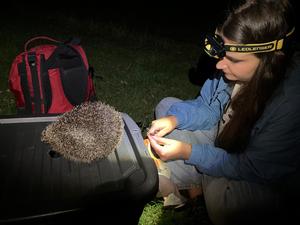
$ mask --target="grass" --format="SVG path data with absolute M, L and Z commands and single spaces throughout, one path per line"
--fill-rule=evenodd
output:
M 179 211 L 167 209 L 163 209 L 163 202 L 160 198 L 148 203 L 144 209 L 143 213 L 140 218 L 139 225 L 196 225 L 194 224 L 201 225 L 212 225 L 212 224 L 208 217 L 203 199 L 198 199 L 195 204 Z
M 19 18 L 9 17 L 10 12 L 1 13 L 0 28 L 0 50 L 1 54 L 0 61 L 0 115 L 10 115 L 16 113 L 14 97 L 9 90 L 7 81 L 11 64 L 15 56 L 23 51 L 24 42 L 35 35 L 47 35 L 62 40 L 66 40 L 70 37 L 75 36 L 80 37 L 90 63 L 94 67 L 96 75 L 101 78 L 95 78 L 96 93 L 99 100 L 111 105 L 121 112 L 125 112 L 131 117 L 143 128 L 147 127 L 154 118 L 153 111 L 157 103 L 164 97 L 171 96 L 183 99 L 193 98 L 198 94 L 199 86 L 191 84 L 188 77 L 189 70 L 196 63 L 199 56 L 199 46 L 193 42 L 186 42 L 161 36 L 147 31 L 147 27 L 143 29 L 134 29 L 127 24 L 110 21 L 106 22 L 57 13 L 47 14 L 40 18 L 33 16 L 20 14 Z M 147 204 L 140 219 L 140 225 L 195 224 L 209 224 L 203 204 L 199 204 L 196 209 L 190 209 L 179 212 L 163 210 L 161 199 L 155 199 Z
M 94 67 L 96 74 L 104 79 L 95 79 L 95 83 L 97 90 L 97 95 L 99 99 L 112 105 L 121 111 L 126 112 L 136 121 L 148 120 L 152 119 L 153 109 L 160 99 L 167 96 L 172 96 L 182 98 L 187 98 L 195 96 L 198 91 L 198 87 L 191 85 L 188 79 L 188 71 L 192 64 L 197 58 L 197 46 L 186 43 L 178 43 L 169 39 L 157 37 L 145 32 L 137 33 L 126 26 L 110 23 L 98 23 L 92 20 L 80 20 L 75 17 L 62 17 L 62 15 L 53 15 L 41 20 L 30 21 L 30 17 L 26 20 L 30 26 L 16 21 L 12 21 L 13 25 L 6 23 L 1 25 L 0 32 L 6 36 L 1 36 L 1 53 L 6 57 L 1 57 L 0 61 L 1 65 L 0 69 L 1 77 L 0 91 L 1 96 L 0 105 L 0 114 L 7 114 L 15 113 L 13 96 L 9 93 L 7 85 L 7 76 L 9 72 L 10 66 L 15 56 L 22 51 L 25 41 L 34 36 L 39 35 L 49 35 L 61 40 L 66 40 L 72 36 L 77 36 L 81 38 L 83 47 L 86 51 L 90 64 Z M 60 22 L 55 21 L 58 17 Z M 13 26 L 15 30 L 11 30 Z

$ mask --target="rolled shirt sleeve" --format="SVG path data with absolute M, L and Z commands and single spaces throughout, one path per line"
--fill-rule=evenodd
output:
M 218 78 L 220 79 L 207 80 L 204 84 L 201 90 L 199 97 L 194 100 L 191 100 L 179 102 L 172 105 L 166 115 L 174 115 L 177 119 L 177 129 L 185 129 L 193 131 L 196 130 L 206 130 L 210 129 L 216 125 L 220 119 L 226 104 L 230 98 L 230 91 L 232 91 L 228 84 L 224 82 L 223 78 Z

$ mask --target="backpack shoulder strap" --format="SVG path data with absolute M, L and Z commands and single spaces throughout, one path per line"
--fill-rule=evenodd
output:
M 23 55 L 22 62 L 18 64 L 18 73 L 20 77 L 21 85 L 22 90 L 25 102 L 25 113 L 30 114 L 32 111 L 31 104 L 32 106 L 30 94 L 27 77 L 26 64 L 25 58 Z
M 35 53 L 36 52 L 29 52 L 27 56 L 28 58 L 28 62 L 30 69 L 32 79 L 32 83 L 34 95 L 33 99 L 34 101 L 34 111 L 36 114 L 40 114 L 41 112 L 41 100 L 40 87 L 38 74 L 37 67 L 37 57 Z

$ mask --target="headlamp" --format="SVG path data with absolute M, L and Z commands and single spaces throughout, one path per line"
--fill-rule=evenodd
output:
M 270 52 L 278 50 L 280 50 L 283 48 L 284 40 L 294 32 L 295 28 L 295 27 L 285 36 L 286 37 L 281 39 L 263 43 L 249 44 L 225 44 L 221 36 L 217 34 L 211 35 L 212 34 L 207 34 L 205 40 L 204 47 L 204 51 L 210 56 L 218 59 L 222 58 L 226 55 L 226 51 L 232 52 L 247 53 L 257 53 Z

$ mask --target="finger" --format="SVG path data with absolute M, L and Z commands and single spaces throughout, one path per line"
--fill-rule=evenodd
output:
M 155 135 L 159 132 L 160 128 L 155 126 L 151 126 L 149 130 L 148 129 L 148 134 L 153 135 Z
M 156 136 L 152 136 L 152 138 L 157 144 L 161 145 L 165 145 L 165 141 L 164 143 L 163 138 L 155 135 Z
M 155 133 L 155 136 L 161 137 L 165 136 L 168 132 L 164 129 L 160 130 Z
M 147 136 L 150 135 L 154 135 L 155 131 L 155 128 L 152 127 L 148 130 L 147 135 Z
M 150 143 L 152 147 L 159 156 L 159 153 L 163 150 L 163 146 L 162 146 L 159 144 L 157 142 L 154 138 L 154 136 L 150 136 L 152 135 L 148 136 Z
M 153 139 L 158 143 L 161 145 L 165 145 L 173 143 L 174 141 L 173 139 L 165 138 L 166 137 L 153 136 Z

